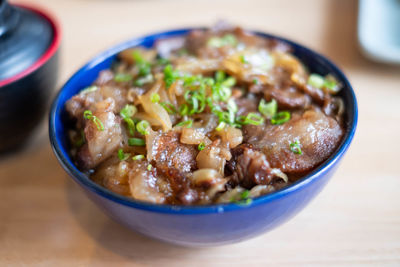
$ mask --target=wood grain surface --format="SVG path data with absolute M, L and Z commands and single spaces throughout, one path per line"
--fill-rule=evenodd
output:
M 132 232 L 112 221 L 84 196 L 78 186 L 69 179 L 53 155 L 47 136 L 47 122 L 44 122 L 34 140 L 23 151 L 0 156 L 0 265 L 9 266 L 206 266 L 400 266 L 400 68 L 378 64 L 368 61 L 361 56 L 356 42 L 357 1 L 321 1 L 209 0 L 196 1 L 182 0 L 34 0 L 31 4 L 43 6 L 58 18 L 63 28 L 62 55 L 61 69 L 58 88 L 86 61 L 109 46 L 130 38 L 175 27 L 210 25 L 218 19 L 223 18 L 247 28 L 260 30 L 280 35 L 299 42 L 328 56 L 345 71 L 354 87 L 359 101 L 359 126 L 353 143 L 335 176 L 324 190 L 304 211 L 280 228 L 248 241 L 237 244 L 213 248 L 191 249 L 178 247 L 152 240 Z

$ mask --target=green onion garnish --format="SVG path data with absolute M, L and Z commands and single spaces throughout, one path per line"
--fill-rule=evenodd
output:
M 229 77 L 226 79 L 221 83 L 223 86 L 230 87 L 234 86 L 236 83 L 236 79 L 233 77 Z
M 184 116 L 188 114 L 189 108 L 186 104 L 184 104 L 179 107 L 179 112 L 181 116 Z
M 149 134 L 148 127 L 150 127 L 150 125 L 148 121 L 144 120 L 141 121 L 136 124 L 136 128 L 139 133 L 143 135 L 145 135 Z
M 93 85 L 88 87 L 87 87 L 81 90 L 80 92 L 81 94 L 85 94 L 96 91 L 99 89 L 97 86 Z
M 290 120 L 291 117 L 290 112 L 286 111 L 282 111 L 277 113 L 271 118 L 271 123 L 274 125 L 279 125 L 284 123 Z
M 239 119 L 239 123 L 243 124 L 244 125 L 252 124 L 253 125 L 259 125 L 263 123 L 264 121 L 263 117 L 255 113 L 251 112 L 244 116 L 240 116 Z
M 176 109 L 175 106 L 170 103 L 164 102 L 160 102 L 162 103 L 158 103 L 170 114 L 174 114 L 176 113 Z
M 123 149 L 119 149 L 118 152 L 118 158 L 122 161 L 123 161 L 129 158 L 130 156 L 130 154 L 128 153 L 124 153 Z
M 186 128 L 190 128 L 192 126 L 193 122 L 193 120 L 185 120 L 187 121 L 183 121 L 175 125 L 178 126 L 185 126 Z
M 150 164 L 147 165 L 147 170 L 150 171 L 151 171 L 152 167 L 152 165 Z
M 179 74 L 178 72 L 173 70 L 172 65 L 168 64 L 164 69 L 164 79 L 165 85 L 167 89 L 175 82 L 178 77 L 179 79 Z
M 253 79 L 253 84 L 257 85 L 258 83 L 259 85 L 259 80 L 257 79 Z
M 120 114 L 120 115 L 126 123 L 128 127 L 128 132 L 129 130 L 130 135 L 133 135 L 135 130 L 135 124 L 131 117 L 137 112 L 137 108 L 135 106 L 128 104 L 121 109 Z
M 156 103 L 160 101 L 160 95 L 157 93 L 152 93 L 150 99 L 152 103 Z
M 278 108 L 277 101 L 274 99 L 267 103 L 264 99 L 262 99 L 259 104 L 258 109 L 260 113 L 264 116 L 268 118 L 272 118 L 276 113 Z
M 325 78 L 325 83 L 324 81 L 323 87 L 324 87 L 330 91 L 334 93 L 338 92 L 340 90 L 340 86 L 339 85 L 335 78 L 331 75 L 327 75 Z
M 134 161 L 144 159 L 144 155 L 136 155 L 132 157 L 132 161 L 133 159 Z
M 85 110 L 83 114 L 83 117 L 86 119 L 90 120 L 94 123 L 99 131 L 104 131 L 104 126 L 100 119 L 99 119 L 95 116 L 94 116 L 90 110 Z
M 133 105 L 128 104 L 126 105 L 122 108 L 120 112 L 120 116 L 124 119 L 126 118 L 130 118 L 133 117 L 136 112 L 137 112 L 137 108 Z
M 139 76 L 145 76 L 151 73 L 151 64 L 145 60 L 139 50 L 135 50 L 134 52 L 133 50 L 133 58 L 139 70 Z
M 129 74 L 119 73 L 114 76 L 114 81 L 119 82 L 127 82 L 132 80 L 134 78 Z
M 233 197 L 230 201 L 240 205 L 248 205 L 252 203 L 252 199 L 248 197 L 250 197 L 250 191 L 248 190 L 244 190 L 239 196 L 239 200 L 236 200 L 237 197 Z
M 206 46 L 219 48 L 220 47 L 229 45 L 230 46 L 235 46 L 237 45 L 237 41 L 236 37 L 232 34 L 226 34 L 222 37 L 211 37 L 208 41 Z
M 145 140 L 138 138 L 129 138 L 128 141 L 129 146 L 145 146 Z
M 139 87 L 144 85 L 145 84 L 150 83 L 154 81 L 153 76 L 152 74 L 148 74 L 148 75 L 141 77 L 135 80 L 134 83 L 135 86 L 139 86 Z
M 245 64 L 248 64 L 249 63 L 246 58 L 245 55 L 241 55 L 240 58 L 241 62 Z
M 79 139 L 78 137 L 74 142 L 73 145 L 78 148 L 82 146 L 86 141 L 85 140 L 85 135 L 83 130 L 81 130 L 80 133 Z
M 294 143 L 290 143 L 290 150 L 294 153 L 300 155 L 302 155 L 302 151 L 300 145 L 300 143 L 297 139 Z
M 226 123 L 222 121 L 222 123 L 221 121 L 215 129 L 217 131 L 221 131 L 226 125 Z
M 224 74 L 226 73 L 220 70 L 218 70 L 215 74 L 215 79 L 217 83 L 222 83 L 224 80 L 226 75 Z
M 205 144 L 206 143 L 202 142 L 198 145 L 198 150 L 201 151 L 205 148 Z
M 312 86 L 319 89 L 324 85 L 325 79 L 321 75 L 313 73 L 309 77 L 307 83 Z

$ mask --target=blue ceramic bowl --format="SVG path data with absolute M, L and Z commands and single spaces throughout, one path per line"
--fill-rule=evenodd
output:
M 330 158 L 308 175 L 289 186 L 274 193 L 256 198 L 247 206 L 232 204 L 224 204 L 200 206 L 178 206 L 153 204 L 135 200 L 116 194 L 93 182 L 83 173 L 76 168 L 68 151 L 66 130 L 64 122 L 66 117 L 64 105 L 67 100 L 94 81 L 100 71 L 109 68 L 119 52 L 130 47 L 141 45 L 147 47 L 151 47 L 156 39 L 184 35 L 192 29 L 179 29 L 155 34 L 130 40 L 109 49 L 97 56 L 73 75 L 60 91 L 55 99 L 50 112 L 49 133 L 54 153 L 65 170 L 82 188 L 90 199 L 112 218 L 131 229 L 148 236 L 165 241 L 186 246 L 207 246 L 227 244 L 245 240 L 271 230 L 287 221 L 304 208 L 321 190 L 330 179 L 353 139 L 357 122 L 357 103 L 352 87 L 343 73 L 332 63 L 321 55 L 293 42 L 271 35 L 257 32 L 261 37 L 274 38 L 289 44 L 294 48 L 294 54 L 313 72 L 323 74 L 332 73 L 344 86 L 340 93 L 345 102 L 346 110 L 345 116 L 346 124 L 346 133 L 340 145 Z

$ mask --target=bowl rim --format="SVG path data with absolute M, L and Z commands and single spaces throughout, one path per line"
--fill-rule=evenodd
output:
M 12 3 L 13 6 L 20 8 L 26 9 L 37 14 L 42 17 L 48 21 L 53 30 L 53 37 L 50 44 L 43 54 L 33 63 L 28 67 L 12 76 L 2 80 L 0 80 L 0 90 L 6 86 L 27 76 L 35 71 L 45 64 L 57 51 L 60 45 L 61 41 L 62 31 L 59 23 L 55 17 L 47 10 L 42 7 L 36 5 L 21 3 Z
M 204 29 L 204 27 L 190 27 L 163 31 L 128 40 L 113 46 L 98 54 L 72 75 L 66 83 L 61 88 L 54 99 L 49 114 L 49 136 L 52 149 L 58 160 L 66 172 L 79 184 L 91 191 L 113 202 L 129 207 L 147 211 L 157 212 L 171 214 L 195 214 L 218 213 L 247 209 L 251 208 L 274 201 L 299 190 L 323 177 L 323 173 L 327 172 L 331 168 L 339 161 L 348 148 L 355 134 L 358 118 L 358 110 L 356 97 L 353 89 L 347 78 L 339 68 L 327 58 L 312 50 L 295 42 L 279 36 L 257 31 L 249 31 L 265 38 L 270 38 L 279 40 L 304 51 L 320 59 L 332 69 L 334 70 L 336 77 L 344 83 L 344 87 L 349 89 L 350 97 L 349 104 L 353 106 L 353 112 L 350 116 L 350 120 L 343 139 L 340 145 L 332 155 L 315 169 L 307 175 L 286 187 L 265 195 L 254 198 L 250 204 L 244 205 L 234 203 L 199 205 L 190 205 L 186 206 L 182 205 L 158 204 L 137 200 L 120 195 L 109 190 L 97 184 L 73 165 L 66 158 L 67 152 L 61 145 L 55 131 L 55 123 L 56 115 L 64 108 L 59 105 L 62 92 L 77 80 L 81 79 L 85 72 L 91 68 L 113 56 L 124 49 L 138 45 L 144 42 L 146 39 L 155 40 L 167 37 L 175 37 L 184 35 L 191 30 Z

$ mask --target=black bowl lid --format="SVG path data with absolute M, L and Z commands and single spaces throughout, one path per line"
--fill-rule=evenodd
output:
M 5 81 L 19 74 L 37 62 L 52 44 L 55 34 L 54 26 L 48 18 L 30 8 L 25 8 L 21 6 L 11 5 L 5 0 L 0 0 L 0 84 Z

